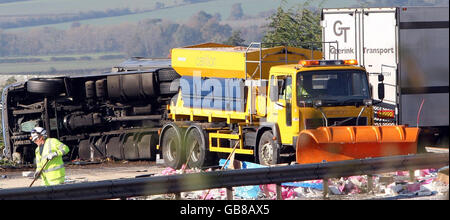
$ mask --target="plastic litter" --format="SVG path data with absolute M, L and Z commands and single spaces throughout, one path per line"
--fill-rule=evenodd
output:
M 412 196 L 429 196 L 438 193 L 448 193 L 448 184 L 442 188 L 442 183 L 437 184 L 436 179 L 438 170 L 434 169 L 424 169 L 414 171 L 415 178 L 415 182 L 410 182 L 410 171 L 401 171 L 371 176 L 372 180 L 372 193 L 383 196 L 397 196 L 401 195 Z M 283 200 L 290 200 L 312 198 L 322 198 L 324 189 L 323 180 L 312 180 L 308 181 L 281 183 L 281 196 Z M 365 193 L 369 193 L 369 183 L 367 174 L 362 176 L 354 176 L 328 179 L 328 192 L 332 195 L 349 195 Z M 233 198 L 249 200 L 258 199 L 268 199 L 273 200 L 277 198 L 276 193 L 276 184 L 268 184 L 264 185 L 260 185 L 233 187 Z M 226 189 L 211 189 L 208 194 L 206 190 L 190 192 L 184 192 L 180 195 L 185 199 L 202 200 L 226 200 Z M 231 160 L 224 169 L 249 169 L 267 167 L 262 165 L 245 161 Z M 197 169 L 187 169 L 183 166 L 179 171 L 168 167 L 162 171 L 160 175 L 172 175 L 184 173 L 202 172 Z M 219 161 L 219 166 L 223 166 L 226 160 L 223 159 Z M 166 195 L 166 198 L 172 199 L 173 197 Z M 162 197 L 154 197 L 159 199 Z

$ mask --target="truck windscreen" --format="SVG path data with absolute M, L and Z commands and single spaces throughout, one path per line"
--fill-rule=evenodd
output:
M 324 71 L 311 71 L 299 72 L 297 75 L 297 101 L 301 107 L 307 104 L 311 104 L 315 100 L 320 100 L 333 105 L 339 104 L 346 105 L 352 105 L 362 103 L 364 99 L 369 99 L 370 95 L 369 91 L 368 80 L 365 72 L 357 70 L 328 70 Z

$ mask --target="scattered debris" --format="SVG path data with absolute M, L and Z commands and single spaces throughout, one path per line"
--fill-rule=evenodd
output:
M 135 176 L 135 178 L 141 178 L 146 177 L 150 177 L 156 175 L 153 173 L 149 173 L 151 174 L 146 174 Z
M 146 169 L 142 170 L 138 170 L 135 172 L 148 172 L 148 170 Z
M 22 176 L 25 177 L 29 177 L 33 178 L 34 174 L 34 172 L 32 171 L 24 171 L 23 173 L 22 171 Z
M 101 161 L 85 161 L 79 160 L 76 160 L 69 162 L 64 165 L 85 165 L 100 164 L 103 162 Z
M 448 195 L 448 166 L 439 170 L 433 169 L 429 169 L 417 170 L 413 172 L 407 171 L 401 171 L 368 176 L 354 176 L 328 179 L 328 194 L 338 196 L 354 195 L 366 193 L 371 193 L 375 198 L 398 197 L 396 196 L 411 197 L 416 197 L 436 195 L 437 194 Z M 309 181 L 293 182 L 281 184 L 281 196 L 283 200 L 314 199 L 323 198 L 324 188 L 323 180 L 311 180 Z M 277 188 L 276 184 L 233 187 L 233 199 L 256 200 L 268 199 L 273 200 L 277 198 Z M 177 197 L 173 194 L 160 195 L 147 197 L 150 199 L 160 199 L 215 200 L 227 200 L 226 189 L 218 189 L 204 190 L 189 192 L 183 192 Z M 238 161 L 233 158 L 226 164 L 225 169 L 249 169 L 263 167 L 262 165 L 244 161 Z M 155 175 L 172 175 L 186 173 L 209 172 L 211 169 L 204 171 L 197 169 L 186 169 L 186 167 L 176 170 L 168 167 L 159 174 Z M 222 159 L 219 163 L 219 167 L 225 165 L 226 160 Z M 411 181 L 410 174 L 414 174 L 414 181 Z M 372 178 L 370 182 L 368 178 Z
M 164 164 L 164 160 L 162 158 L 161 160 L 160 154 L 157 154 L 156 157 L 156 164 Z
M 64 184 L 68 184 L 79 183 L 88 182 L 88 179 L 85 177 L 72 178 L 70 178 L 66 176 L 65 179 Z
M 445 166 L 447 167 L 444 167 L 438 170 L 437 178 L 436 180 L 443 183 L 448 185 L 449 183 L 449 166 Z
M 449 153 L 449 149 L 447 148 L 431 147 L 425 147 L 426 151 L 430 153 Z

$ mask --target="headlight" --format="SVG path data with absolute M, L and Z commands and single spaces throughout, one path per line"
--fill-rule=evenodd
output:
M 321 107 L 323 105 L 322 100 L 314 100 L 313 104 L 315 108 L 316 107 Z
M 364 99 L 363 102 L 364 105 L 367 106 L 372 106 L 373 104 L 373 100 L 371 99 Z

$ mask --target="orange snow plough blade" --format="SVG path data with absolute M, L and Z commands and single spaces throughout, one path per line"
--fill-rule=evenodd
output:
M 316 129 L 308 129 L 300 132 L 296 148 L 296 161 L 300 164 L 314 163 L 358 159 L 362 159 L 370 157 L 377 157 L 414 154 L 417 153 L 417 141 L 419 128 L 402 126 L 349 126 L 327 127 L 320 127 Z

